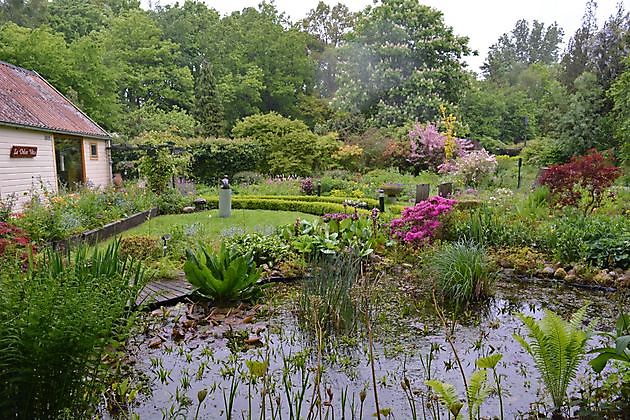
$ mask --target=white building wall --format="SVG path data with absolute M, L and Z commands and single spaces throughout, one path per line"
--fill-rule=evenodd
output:
M 57 191 L 57 182 L 55 161 L 53 145 L 53 136 L 46 133 L 17 128 L 5 127 L 0 127 L 0 198 L 5 199 L 14 193 L 17 199 L 17 208 L 21 208 L 30 198 L 33 193 L 41 193 L 43 188 L 53 193 Z M 26 146 L 34 146 L 38 148 L 36 158 L 10 158 L 10 152 L 13 145 Z
M 107 152 L 107 140 L 100 140 L 85 138 L 83 140 L 83 148 L 85 168 L 85 179 L 87 184 L 93 186 L 107 186 L 111 184 L 110 162 Z M 96 144 L 98 153 L 96 158 L 91 155 L 91 144 Z

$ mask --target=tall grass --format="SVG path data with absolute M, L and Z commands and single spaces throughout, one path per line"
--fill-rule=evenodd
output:
M 429 259 L 429 267 L 435 279 L 436 288 L 445 300 L 459 307 L 473 301 L 479 300 L 490 295 L 495 280 L 484 248 L 474 242 L 461 241 L 451 244 L 446 244 Z
M 320 327 L 325 330 L 351 330 L 355 327 L 356 309 L 351 294 L 351 290 L 360 274 L 360 260 L 351 255 L 339 254 L 320 254 L 313 263 L 312 275 L 305 279 L 300 297 L 300 315 L 307 324 Z
M 102 378 L 105 373 L 101 359 L 108 346 L 124 337 L 134 312 L 132 305 L 143 283 L 143 271 L 140 265 L 128 260 L 121 260 L 118 255 L 118 243 L 114 243 L 104 250 L 95 250 L 90 254 L 83 248 L 69 258 L 50 250 L 26 272 L 0 272 L 0 398 L 0 418 L 56 418 L 62 414 L 87 418 L 98 397 Z

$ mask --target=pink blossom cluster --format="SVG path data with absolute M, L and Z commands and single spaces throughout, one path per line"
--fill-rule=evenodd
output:
M 431 241 L 434 237 L 441 224 L 439 218 L 444 214 L 449 213 L 455 204 L 455 200 L 435 196 L 430 198 L 415 205 L 404 209 L 400 218 L 391 221 L 390 226 L 392 236 L 407 243 L 412 243 L 422 245 Z
M 328 222 L 333 220 L 337 221 L 341 221 L 346 219 L 351 218 L 354 220 L 358 220 L 358 214 L 355 212 L 354 214 L 338 213 L 323 214 L 322 218 L 324 222 Z
M 434 170 L 438 170 L 445 160 L 445 146 L 446 136 L 439 132 L 436 126 L 431 123 L 424 124 L 416 123 L 410 131 L 408 135 L 410 142 L 410 151 L 407 157 L 407 161 L 413 165 Z M 455 138 L 456 148 L 455 154 L 459 156 L 467 155 L 474 146 L 469 140 L 465 139 Z

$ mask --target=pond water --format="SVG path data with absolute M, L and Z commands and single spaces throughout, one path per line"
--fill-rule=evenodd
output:
M 141 418 L 286 418 L 329 418 L 370 418 L 376 412 L 368 340 L 364 332 L 350 336 L 339 336 L 318 347 L 317 333 L 301 328 L 292 306 L 287 299 L 278 299 L 277 305 L 233 308 L 209 308 L 200 303 L 184 303 L 149 314 L 146 329 L 132 340 L 129 350 L 136 362 L 136 368 L 146 374 L 152 393 L 140 396 L 132 408 Z M 497 283 L 495 298 L 472 309 L 470 314 L 457 323 L 451 336 L 467 377 L 475 368 L 475 359 L 493 353 L 502 353 L 503 357 L 497 368 L 503 392 L 505 418 L 521 417 L 533 412 L 550 413 L 550 399 L 545 393 L 531 358 L 513 338 L 513 332 L 525 334 L 521 321 L 514 315 L 519 312 L 540 319 L 547 308 L 566 316 L 590 301 L 587 320 L 598 318 L 598 328 L 611 329 L 622 305 L 628 310 L 628 302 L 618 295 L 608 292 L 562 287 L 547 283 L 509 281 Z M 436 413 L 427 408 L 427 387 L 424 381 L 430 377 L 455 385 L 463 399 L 462 378 L 453 353 L 445 337 L 445 329 L 429 308 L 429 302 L 415 306 L 415 310 L 405 310 L 393 293 L 390 309 L 374 311 L 374 374 L 381 413 L 400 419 L 413 418 L 412 405 L 420 418 L 433 418 Z M 498 396 L 493 392 L 481 409 L 481 416 L 500 416 Z M 571 392 L 575 395 L 581 382 L 595 380 L 588 365 L 583 361 Z M 201 389 L 209 392 L 198 407 L 198 393 Z M 412 393 L 408 393 L 400 383 L 407 377 Z M 277 297 L 281 295 L 292 286 L 278 286 Z M 321 381 L 317 384 L 318 365 L 322 369 Z M 597 343 L 598 338 L 592 338 L 589 347 Z M 322 404 L 311 404 L 318 397 Z M 265 376 L 256 375 L 261 368 Z

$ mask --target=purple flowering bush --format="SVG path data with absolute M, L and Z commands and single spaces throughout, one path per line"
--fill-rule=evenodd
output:
M 342 213 L 328 213 L 330 214 L 325 214 L 321 217 L 324 222 L 337 221 L 341 221 L 349 218 L 353 218 L 353 220 L 355 220 L 359 217 L 356 213 L 352 214 Z
M 445 148 L 446 136 L 438 131 L 437 127 L 430 123 L 424 125 L 417 122 L 411 130 L 408 135 L 410 142 L 410 151 L 406 160 L 418 170 L 427 169 L 435 171 L 445 162 Z M 455 156 L 461 156 L 465 155 L 472 149 L 473 145 L 469 140 L 456 138 L 455 141 L 456 147 Z
M 311 178 L 306 178 L 302 180 L 300 185 L 302 193 L 306 195 L 313 195 L 314 189 L 314 187 L 313 182 Z
M 432 241 L 437 233 L 441 225 L 440 218 L 441 216 L 450 212 L 455 204 L 455 200 L 443 198 L 437 196 L 421 202 L 412 207 L 405 208 L 402 212 L 401 217 L 393 220 L 390 222 L 391 235 L 395 238 L 404 242 L 417 245 L 423 245 Z

